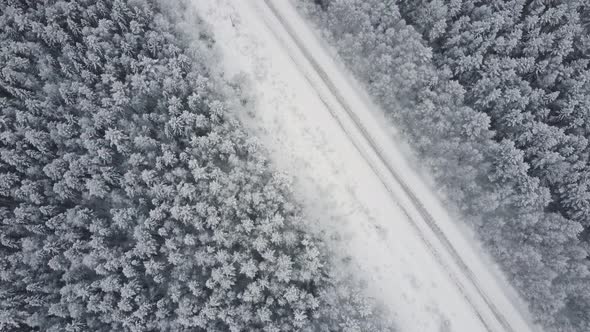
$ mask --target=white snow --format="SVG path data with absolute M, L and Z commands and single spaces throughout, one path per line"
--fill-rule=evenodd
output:
M 366 280 L 368 294 L 383 303 L 402 331 L 505 331 L 463 271 L 423 218 L 410 197 L 391 175 L 386 165 L 392 166 L 436 219 L 437 224 L 471 270 L 475 272 L 478 284 L 492 303 L 499 309 L 515 332 L 532 330 L 520 308 L 514 305 L 513 294 L 506 295 L 507 286 L 495 278 L 474 248 L 459 231 L 435 197 L 404 160 L 375 112 L 376 108 L 358 86 L 328 54 L 288 1 L 272 1 L 288 25 L 294 27 L 337 88 L 358 118 L 350 119 L 339 100 L 297 48 L 263 1 L 223 0 L 192 0 L 203 19 L 210 24 L 223 58 L 222 63 L 227 77 L 245 76 L 255 103 L 252 114 L 239 114 L 243 122 L 252 129 L 270 151 L 272 160 L 278 169 L 288 171 L 294 178 L 293 188 L 315 230 L 323 235 L 337 254 L 351 261 L 347 266 L 360 278 Z M 368 141 L 356 123 L 361 123 L 371 135 Z

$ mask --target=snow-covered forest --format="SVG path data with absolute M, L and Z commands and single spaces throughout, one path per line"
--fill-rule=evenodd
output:
M 586 1 L 568 1 L 372 0 L 300 0 L 301 8 L 318 24 L 337 51 L 404 135 L 407 143 L 413 147 L 451 206 L 455 206 L 465 221 L 473 226 L 485 245 L 532 308 L 534 316 L 548 328 L 560 331 L 590 331 L 590 278 L 588 257 L 590 226 L 590 172 L 588 143 L 590 123 L 590 7 Z
M 0 131 L 0 331 L 281 331 L 305 329 L 322 331 L 387 329 L 371 311 L 371 306 L 348 276 L 337 276 L 331 270 L 325 246 L 301 227 L 301 210 L 290 196 L 288 181 L 270 168 L 260 144 L 244 132 L 226 108 L 223 96 L 214 90 L 220 83 L 211 78 L 211 47 L 215 38 L 194 19 L 193 28 L 200 29 L 196 41 L 183 35 L 174 13 L 149 0 L 26 1 L 0 0 Z
M 0 0 L 0 331 L 437 331 L 515 331 L 514 326 L 526 326 L 532 330 L 590 332 L 590 6 L 587 0 L 291 0 L 302 18 L 282 23 L 275 7 L 262 5 L 282 1 L 204 0 Z M 401 139 L 408 159 L 435 190 L 418 188 L 410 171 L 397 173 L 379 148 L 394 146 L 394 139 Z M 388 134 L 374 140 L 358 122 L 370 122 L 374 102 Z M 458 231 L 429 214 L 446 209 L 456 227 L 475 237 L 459 244 Z M 506 302 L 499 301 L 480 280 L 506 287 Z M 426 189 L 444 204 L 444 209 L 419 194 Z M 462 254 L 470 240 L 485 253 Z M 324 45 L 305 49 L 300 40 L 311 44 L 315 33 Z M 486 271 L 498 278 L 474 278 L 474 273 Z M 432 230 L 416 221 L 422 219 L 437 226 Z M 504 317 L 507 309 L 520 318 Z M 360 91 L 344 95 L 349 87 Z

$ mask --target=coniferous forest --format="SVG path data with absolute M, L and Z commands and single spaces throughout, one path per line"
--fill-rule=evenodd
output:
M 587 1 L 459 0 L 302 0 L 299 5 L 319 27 L 343 60 L 364 84 L 419 156 L 448 201 L 473 228 L 521 294 L 529 302 L 533 316 L 551 331 L 590 331 L 590 274 L 589 270 L 590 230 L 590 166 L 589 162 L 590 114 L 590 6 Z
M 230 116 L 223 96 L 215 91 L 208 51 L 216 40 L 202 27 L 198 42 L 189 41 L 157 2 L 148 0 L 0 0 L 0 311 L 0 331 L 190 331 L 387 330 L 371 311 L 372 303 L 360 294 L 355 282 L 332 271 L 322 242 L 302 230 L 300 209 L 291 197 L 288 180 L 274 172 L 265 158 L 263 148 Z
M 296 200 L 291 179 L 275 169 L 263 144 L 238 121 L 236 99 L 248 98 L 246 79 L 227 81 L 216 56 L 216 36 L 195 13 L 186 27 L 189 0 L 0 0 L 0 331 L 395 331 L 395 326 L 378 302 L 366 295 L 362 281 L 337 266 L 325 238 L 310 229 L 304 206 Z M 590 4 L 585 0 L 295 0 L 301 10 L 376 101 L 432 180 L 452 214 L 469 226 L 527 304 L 534 320 L 548 331 L 590 331 Z M 228 95 L 243 88 L 244 94 Z

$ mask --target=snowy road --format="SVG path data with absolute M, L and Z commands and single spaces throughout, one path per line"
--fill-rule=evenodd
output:
M 212 28 L 223 56 L 226 76 L 244 75 L 256 102 L 253 114 L 241 116 L 271 150 L 273 160 L 278 168 L 285 169 L 295 177 L 294 191 L 305 204 L 307 214 L 314 218 L 318 232 L 323 232 L 335 251 L 342 255 L 359 277 L 366 280 L 369 294 L 385 305 L 403 331 L 532 331 L 531 326 L 513 299 L 513 293 L 490 272 L 487 265 L 468 240 L 459 231 L 434 196 L 406 163 L 390 136 L 374 106 L 354 81 L 331 57 L 288 1 L 273 0 L 257 1 L 222 0 L 216 1 L 194 0 L 195 5 Z

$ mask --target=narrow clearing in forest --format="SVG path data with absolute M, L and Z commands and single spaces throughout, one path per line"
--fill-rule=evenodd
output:
M 367 282 L 367 291 L 391 312 L 402 331 L 526 331 L 532 328 L 510 299 L 506 285 L 495 278 L 474 248 L 458 230 L 433 195 L 405 162 L 386 129 L 381 126 L 377 115 L 372 113 L 376 109 L 359 90 L 357 85 L 333 61 L 288 1 L 193 1 L 212 28 L 224 59 L 225 76 L 245 78 L 255 102 L 252 114 L 241 116 L 243 120 L 263 141 L 278 168 L 286 170 L 294 176 L 294 190 L 316 224 L 312 225 L 325 236 L 340 257 L 355 274 Z

